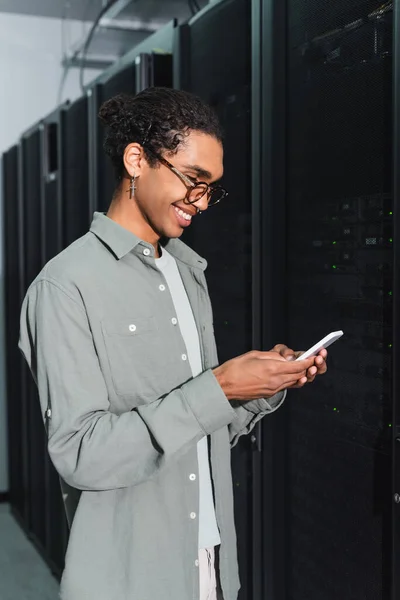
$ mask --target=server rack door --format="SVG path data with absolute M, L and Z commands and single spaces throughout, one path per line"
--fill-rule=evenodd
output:
M 90 195 L 90 209 L 92 213 L 95 210 L 106 212 L 111 202 L 116 186 L 116 180 L 110 159 L 106 155 L 103 149 L 104 136 L 104 132 L 98 118 L 98 113 L 102 103 L 120 93 L 127 93 L 132 94 L 136 93 L 135 72 L 135 65 L 131 65 L 118 72 L 106 81 L 95 86 L 90 92 L 90 115 L 89 136 L 91 148 L 90 155 L 92 173 Z
M 26 136 L 22 143 L 23 185 L 22 199 L 23 203 L 24 251 L 23 257 L 24 277 L 24 294 L 30 284 L 38 274 L 42 266 L 42 240 L 41 231 L 42 223 L 41 198 L 42 190 L 41 186 L 42 164 L 42 125 Z M 37 545 L 43 549 L 46 543 L 46 517 L 45 513 L 46 501 L 46 443 L 42 417 L 40 413 L 37 390 L 28 368 L 24 368 L 25 378 L 24 384 L 27 405 L 25 438 L 27 442 L 25 459 L 29 472 L 29 488 L 28 493 L 29 515 L 29 531 Z
M 10 504 L 22 520 L 26 507 L 26 497 L 24 493 L 23 470 L 23 452 L 21 418 L 23 411 L 21 383 L 21 359 L 18 347 L 19 321 L 20 304 L 19 273 L 19 223 L 18 188 L 19 184 L 18 175 L 19 147 L 15 146 L 3 155 L 3 161 L 4 239 L 5 273 L 5 311 L 7 403 L 8 423 Z
M 229 196 L 220 203 L 196 218 L 182 239 L 208 260 L 209 264 L 206 274 L 213 306 L 215 331 L 220 363 L 252 348 L 251 280 L 251 200 L 250 81 L 251 68 L 250 57 L 250 4 L 243 0 L 229 0 L 216 4 L 202 13 L 189 24 L 190 52 L 190 81 L 181 81 L 182 87 L 197 94 L 210 103 L 219 115 L 225 134 L 225 150 L 223 186 L 228 190 Z M 232 464 L 235 498 L 235 510 L 242 589 L 240 599 L 252 599 L 252 518 L 252 453 L 249 439 L 242 438 L 232 453 Z
M 83 96 L 71 105 L 67 110 L 63 111 L 61 118 L 62 171 L 63 207 L 63 246 L 67 246 L 87 232 L 90 224 L 89 215 L 89 169 L 88 146 L 88 98 Z
M 392 3 L 382 4 L 380 0 L 338 0 L 328 5 L 311 0 L 288 0 L 287 143 L 287 342 L 294 348 L 306 348 L 331 330 L 344 329 L 345 337 L 331 348 L 328 374 L 303 390 L 287 404 L 286 475 L 287 573 L 287 598 L 291 600 L 351 598 L 355 600 L 388 600 L 390 596 L 391 508 L 392 357 L 393 202 L 392 187 Z
M 60 107 L 56 112 L 45 119 L 42 132 L 43 168 L 41 175 L 42 189 L 42 262 L 43 266 L 63 249 L 63 207 L 65 199 L 62 194 L 64 173 L 61 167 L 63 163 L 63 146 L 61 140 L 62 129 L 61 124 L 64 111 L 64 107 Z M 45 470 L 45 502 L 46 534 L 45 557 L 53 571 L 60 575 L 63 566 L 66 547 L 67 531 L 66 519 L 63 504 L 59 478 L 45 448 L 44 452 Z M 37 416 L 42 419 L 42 431 L 44 434 L 43 420 L 40 414 L 39 401 L 36 408 Z
M 399 337 L 400 330 L 399 323 L 400 314 L 397 305 L 397 299 L 400 293 L 400 266 L 399 262 L 400 256 L 399 242 L 400 222 L 400 214 L 398 210 L 398 201 L 400 190 L 400 89 L 400 20 L 399 1 L 395 2 L 394 23 L 393 31 L 394 35 L 394 41 L 393 45 L 394 55 L 393 59 L 394 119 L 393 133 L 394 141 L 393 165 L 394 183 L 393 195 L 394 201 L 394 263 L 393 268 L 394 278 L 393 347 L 394 352 L 393 361 L 393 434 L 392 442 L 393 454 L 393 501 L 392 505 L 393 539 L 392 574 L 392 600 L 398 598 L 400 594 L 400 520 L 399 516 L 400 506 L 400 398 Z
M 135 62 L 136 74 L 136 92 L 138 93 L 147 88 L 152 86 L 165 87 L 172 87 L 172 80 L 173 62 L 172 55 L 151 53 L 142 53 L 137 57 Z

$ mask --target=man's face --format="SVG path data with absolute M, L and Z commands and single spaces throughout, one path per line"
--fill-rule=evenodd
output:
M 173 238 L 180 237 L 186 227 L 189 227 L 198 210 L 203 211 L 208 208 L 208 198 L 207 194 L 194 204 L 188 204 L 184 201 L 189 187 L 179 176 L 164 164 L 158 164 L 155 168 L 151 168 L 146 161 L 141 169 L 137 184 L 134 200 L 139 210 L 139 214 L 143 221 L 143 226 L 151 236 Z M 163 153 L 163 157 L 169 161 L 173 166 L 194 183 L 201 181 L 210 184 L 217 182 L 223 175 L 223 151 L 222 144 L 210 135 L 194 131 L 186 137 L 182 146 L 176 154 L 169 154 Z

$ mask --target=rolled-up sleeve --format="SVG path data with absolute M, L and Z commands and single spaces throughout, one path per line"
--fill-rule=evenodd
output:
M 286 398 L 287 390 L 284 390 L 267 399 L 259 399 L 246 402 L 237 402 L 231 403 L 236 413 L 236 418 L 229 426 L 230 439 L 232 447 L 235 446 L 240 436 L 250 433 L 258 421 L 259 421 L 265 416 L 274 412 L 282 406 Z
M 29 365 L 38 387 L 42 414 L 51 407 L 48 435 L 48 448 L 51 459 L 60 475 L 72 487 L 84 490 L 104 490 L 131 486 L 150 479 L 171 460 L 175 460 L 203 437 L 236 420 L 236 412 L 226 398 L 212 372 L 208 370 L 157 400 L 120 415 L 111 412 L 107 389 L 97 355 L 84 305 L 57 283 L 45 278 L 34 283 L 29 290 L 22 307 L 19 346 Z

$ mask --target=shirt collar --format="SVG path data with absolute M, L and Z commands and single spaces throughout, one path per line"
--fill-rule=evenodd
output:
M 132 251 L 138 250 L 138 246 L 150 248 L 151 256 L 154 258 L 154 248 L 151 244 L 140 239 L 134 234 L 106 216 L 104 213 L 95 212 L 93 218 L 90 231 L 100 239 L 119 260 Z M 168 239 L 162 244 L 172 256 L 191 267 L 199 269 L 204 271 L 207 267 L 207 261 L 196 253 L 179 239 Z

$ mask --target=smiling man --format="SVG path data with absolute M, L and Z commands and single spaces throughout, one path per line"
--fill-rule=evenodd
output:
M 107 215 L 96 213 L 89 232 L 48 263 L 29 289 L 22 308 L 20 344 L 38 386 L 41 406 L 47 425 L 49 454 L 60 476 L 70 529 L 70 537 L 61 587 L 61 598 L 72 600 L 236 600 L 239 587 L 230 464 L 230 447 L 265 415 L 277 409 L 284 400 L 287 387 L 300 387 L 326 371 L 326 350 L 318 357 L 294 362 L 296 353 L 282 344 L 267 352 L 252 351 L 218 366 L 212 319 L 212 311 L 204 273 L 207 262 L 178 239 L 198 214 L 226 197 L 226 191 L 216 184 L 223 174 L 223 148 L 220 127 L 212 110 L 198 98 L 180 91 L 153 87 L 136 96 L 118 96 L 103 104 L 99 116 L 107 128 L 105 148 L 115 167 L 118 185 Z

